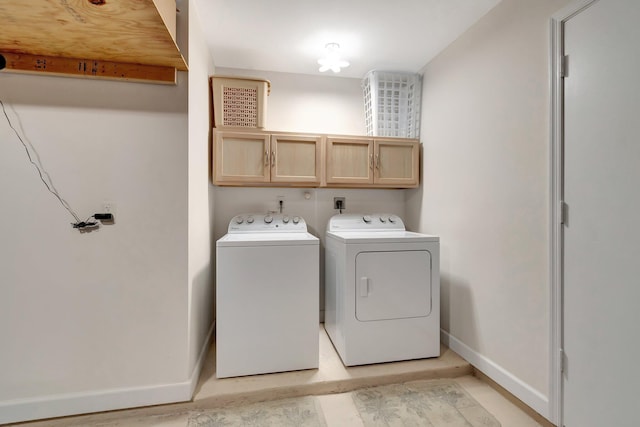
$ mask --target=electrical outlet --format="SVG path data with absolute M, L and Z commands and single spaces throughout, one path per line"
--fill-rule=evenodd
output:
M 111 213 L 115 218 L 116 212 L 116 205 L 114 202 L 110 201 L 104 201 L 102 207 L 102 211 L 99 213 Z
M 346 198 L 344 197 L 334 197 L 334 209 L 346 209 Z

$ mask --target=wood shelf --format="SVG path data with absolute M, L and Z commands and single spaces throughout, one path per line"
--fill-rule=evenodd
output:
M 168 69 L 187 71 L 187 65 L 178 48 L 175 39 L 175 23 L 176 17 L 175 0 L 42 0 L 36 1 L 14 0 L 3 0 L 0 4 L 0 51 L 7 59 L 7 71 L 24 72 L 48 72 L 74 76 L 108 78 L 167 83 Z M 92 63 L 89 70 L 101 70 L 87 74 L 78 72 L 79 62 Z M 153 73 L 153 67 L 160 68 Z
M 176 78 L 176 69 L 171 67 L 137 64 L 129 64 L 113 62 L 57 57 L 41 56 L 0 52 L 5 57 L 7 64 L 7 69 L 16 72 L 36 74 L 46 73 L 55 75 L 122 80 L 142 82 L 149 82 L 169 84 L 175 84 Z

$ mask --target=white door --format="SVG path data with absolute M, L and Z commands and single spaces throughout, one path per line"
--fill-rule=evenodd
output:
M 566 357 L 566 367 L 563 377 L 563 424 L 568 427 L 640 426 L 640 374 L 637 366 L 640 357 L 640 0 L 600 0 L 567 21 L 564 28 L 565 53 L 568 57 L 568 74 L 564 81 L 564 200 L 568 206 L 567 220 L 564 227 L 563 328 L 563 346 Z

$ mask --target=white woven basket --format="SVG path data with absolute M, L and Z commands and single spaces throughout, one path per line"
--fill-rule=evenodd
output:
M 421 75 L 412 73 L 380 71 L 374 70 L 367 73 L 362 82 L 364 98 L 366 128 L 368 136 L 380 136 L 414 138 L 419 138 L 420 122 L 421 90 Z

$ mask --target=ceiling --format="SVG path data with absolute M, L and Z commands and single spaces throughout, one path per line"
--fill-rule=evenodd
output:
M 195 0 L 198 15 L 216 66 L 233 68 L 361 78 L 371 69 L 395 71 L 417 72 L 441 51 L 496 5 L 500 0 L 271 0 Z M 325 44 L 333 42 L 340 44 L 341 56 L 352 64 L 337 75 L 332 72 L 319 73 L 317 60 L 324 56 Z

